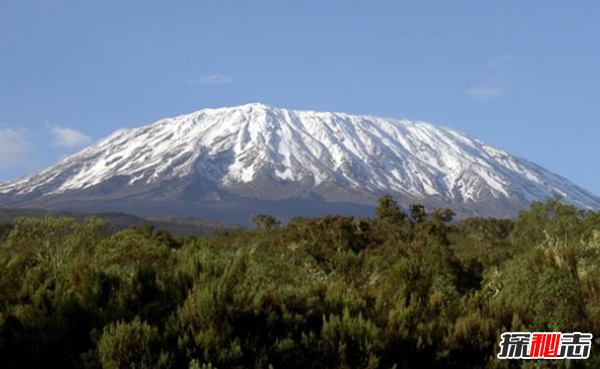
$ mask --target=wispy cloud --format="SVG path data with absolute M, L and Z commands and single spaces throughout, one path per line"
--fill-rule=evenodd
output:
M 232 76 L 220 74 L 214 74 L 210 75 L 206 75 L 196 79 L 188 80 L 188 82 L 193 83 L 198 83 L 204 85 L 215 85 L 230 84 L 234 82 L 234 78 Z
M 0 170 L 4 170 L 15 167 L 28 166 L 34 161 L 33 157 L 34 149 L 33 145 L 30 140 L 29 133 L 25 130 L 6 127 L 0 127 Z
M 52 144 L 57 147 L 66 148 L 74 148 L 81 147 L 87 145 L 92 142 L 91 137 L 71 128 L 60 126 L 54 125 L 47 122 L 46 127 L 53 137 L 53 141 Z
M 514 68 L 516 61 L 516 57 L 513 55 L 499 55 L 486 63 L 486 77 L 484 82 L 480 85 L 471 87 L 466 90 L 466 93 L 470 96 L 481 101 L 486 102 L 509 93 L 512 89 L 514 81 Z
M 481 101 L 488 101 L 495 98 L 500 96 L 506 93 L 506 90 L 502 88 L 497 86 L 493 86 L 489 85 L 490 86 L 475 87 L 467 89 L 467 94 L 472 97 Z

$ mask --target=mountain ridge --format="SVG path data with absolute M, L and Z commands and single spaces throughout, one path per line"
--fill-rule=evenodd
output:
M 104 201 L 131 200 L 195 203 L 209 207 L 230 201 L 273 201 L 292 200 L 338 204 L 375 205 L 377 197 L 390 192 L 404 203 L 422 202 L 429 205 L 448 207 L 476 215 L 513 215 L 532 201 L 540 201 L 558 195 L 568 202 L 584 208 L 599 209 L 600 199 L 572 182 L 529 161 L 509 154 L 459 132 L 423 122 L 325 112 L 286 110 L 258 103 L 234 107 L 201 110 L 136 128 L 118 130 L 106 138 L 42 171 L 0 184 L 0 205 L 27 206 L 38 204 L 61 207 L 80 199 Z M 186 215 L 199 215 L 190 210 Z

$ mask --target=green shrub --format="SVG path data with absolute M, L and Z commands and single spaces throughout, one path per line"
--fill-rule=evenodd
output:
M 98 343 L 98 355 L 103 368 L 108 369 L 114 369 L 129 368 L 136 369 L 167 368 L 169 363 L 169 356 L 161 351 L 161 342 L 158 330 L 137 318 L 130 322 L 121 321 L 110 325 L 105 328 L 101 337 Z

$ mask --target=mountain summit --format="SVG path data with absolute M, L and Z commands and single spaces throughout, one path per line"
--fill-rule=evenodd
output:
M 168 214 L 194 215 L 247 223 L 253 213 L 267 212 L 285 218 L 295 215 L 318 215 L 331 212 L 369 214 L 379 196 L 390 193 L 404 204 L 419 202 L 432 206 L 449 207 L 465 215 L 511 216 L 534 200 L 542 201 L 557 194 L 566 201 L 582 207 L 598 209 L 600 199 L 569 181 L 524 159 L 518 158 L 455 131 L 421 122 L 324 112 L 286 110 L 259 104 L 249 104 L 232 108 L 206 109 L 182 116 L 162 120 L 144 127 L 120 130 L 90 147 L 61 161 L 47 169 L 0 185 L 0 206 L 39 207 L 73 210 L 122 211 L 145 215 Z

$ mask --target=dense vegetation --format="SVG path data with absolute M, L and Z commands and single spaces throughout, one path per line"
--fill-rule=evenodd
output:
M 450 225 L 453 212 L 415 205 L 403 212 L 390 196 L 382 197 L 373 219 L 331 216 L 316 219 L 296 218 L 284 226 L 268 215 L 255 216 L 256 231 L 217 232 L 215 237 L 174 239 L 169 233 L 146 226 L 109 233 L 105 222 L 94 217 L 81 222 L 70 218 L 21 218 L 0 226 L 0 364 L 2 368 L 479 368 L 523 368 L 600 367 L 598 340 L 593 345 L 589 360 L 498 360 L 500 334 L 506 331 L 589 332 L 600 335 L 600 214 L 565 205 L 556 199 L 534 204 L 515 220 L 471 219 Z

